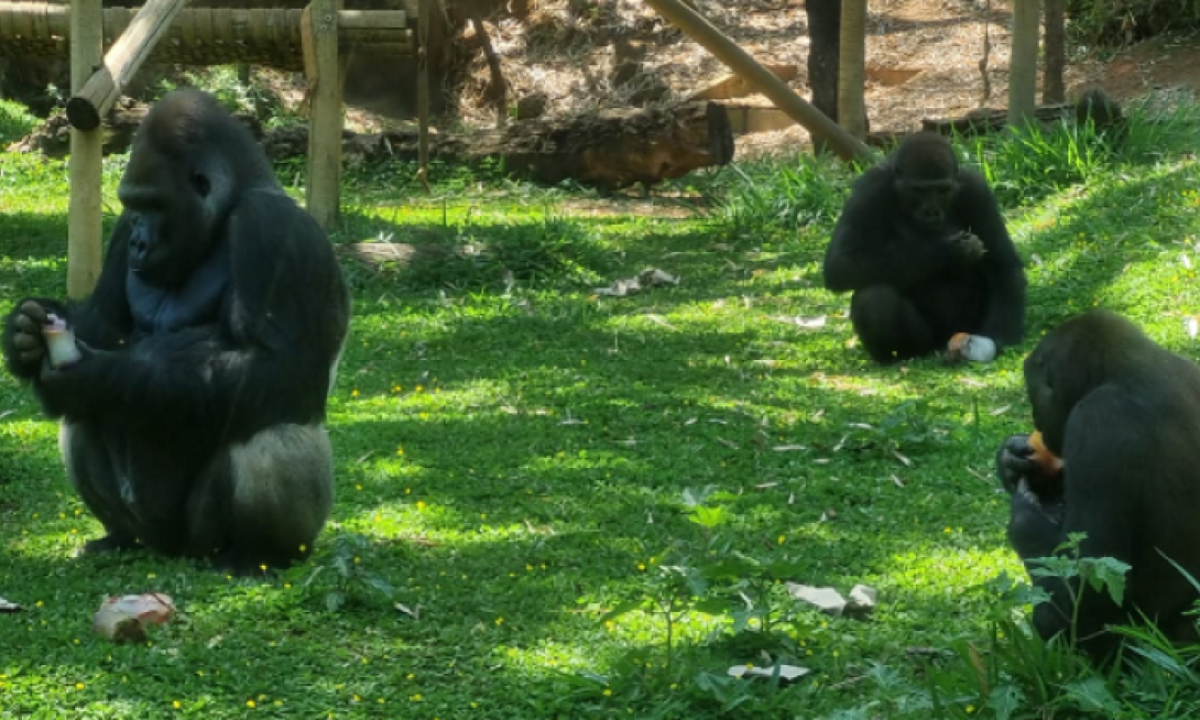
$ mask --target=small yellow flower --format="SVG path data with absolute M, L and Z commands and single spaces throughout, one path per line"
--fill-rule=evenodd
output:
M 75 686 L 77 690 L 81 690 L 85 689 L 85 684 L 81 682 L 77 682 Z
M 419 692 L 410 696 L 409 700 L 413 702 L 418 702 L 422 701 L 423 697 Z
M 256 702 L 252 699 L 246 701 L 246 706 L 251 709 L 254 709 L 256 706 Z
M 402 456 L 404 455 L 404 451 L 402 447 L 398 447 L 396 451 L 396 455 L 398 456 Z
M 423 501 L 418 500 L 416 504 L 416 506 L 419 511 L 424 510 L 425 506 L 426 508 L 426 503 Z
M 607 697 L 612 695 L 612 691 L 611 689 L 606 687 L 603 691 L 603 695 Z
M 351 395 L 354 399 L 360 396 L 360 391 L 357 389 L 353 389 Z
M 502 625 L 504 621 L 503 617 L 497 617 L 494 622 L 498 626 Z
M 181 709 L 181 705 L 180 701 L 176 700 L 172 703 L 173 708 L 177 710 Z

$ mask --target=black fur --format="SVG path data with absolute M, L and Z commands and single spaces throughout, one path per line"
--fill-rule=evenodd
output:
M 44 298 L 22 300 L 6 320 L 1 344 L 9 372 L 31 384 L 47 415 L 62 418 L 63 453 L 72 483 L 108 533 L 86 549 L 100 551 L 143 544 L 165 554 L 214 558 L 220 566 L 244 573 L 287 564 L 306 555 L 328 515 L 333 499 L 332 460 L 324 423 L 327 394 L 348 327 L 349 296 L 328 239 L 314 220 L 283 193 L 255 140 L 206 94 L 181 90 L 158 101 L 140 130 L 118 192 L 124 207 L 108 246 L 104 266 L 93 294 L 75 307 Z M 67 319 L 81 344 L 82 361 L 58 370 L 48 364 L 40 330 L 48 311 Z
M 1166 557 L 1200 580 L 1200 470 L 1195 462 L 1197 440 L 1200 436 L 1200 367 L 1158 346 L 1124 318 L 1099 310 L 1070 319 L 1047 335 L 1025 362 L 1024 373 L 1035 425 L 1042 433 L 1045 446 L 1064 461 L 1062 473 L 1047 478 L 1030 458 L 1027 435 L 1008 437 L 998 451 L 997 466 L 1001 482 L 1013 495 L 1008 537 L 1022 560 L 1051 556 L 1071 532 L 1088 534 L 1080 549 L 1083 557 L 1112 557 L 1130 564 L 1124 607 L 1118 607 L 1108 596 L 1071 580 L 1071 593 L 1083 593 L 1076 634 L 1082 647 L 1098 660 L 1110 656 L 1118 641 L 1104 626 L 1148 616 L 1174 640 L 1196 640 L 1195 622 L 1184 616 L 1199 594 Z M 1068 628 L 1073 610 L 1068 591 L 1057 578 L 1033 578 L 1034 583 L 1049 593 L 1053 601 L 1036 606 L 1033 622 L 1046 639 Z
M 895 154 L 857 179 L 836 225 L 824 262 L 825 287 L 836 292 L 853 291 L 850 319 L 869 355 L 883 363 L 941 351 L 954 333 L 963 332 L 987 336 L 1001 345 L 1017 343 L 1023 338 L 1026 282 L 1023 269 L 994 197 L 982 176 L 970 169 L 960 168 L 948 140 L 934 133 L 917 133 L 904 139 Z

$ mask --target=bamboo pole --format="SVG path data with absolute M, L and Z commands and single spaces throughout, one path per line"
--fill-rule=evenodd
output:
M 149 0 L 136 14 L 128 27 L 103 58 L 103 63 L 67 101 L 66 114 L 71 126 L 81 130 L 94 130 L 100 126 L 102 118 L 167 31 L 187 0 Z
M 678 0 L 645 0 L 649 5 L 670 22 L 677 26 L 755 88 L 767 96 L 780 109 L 814 135 L 827 139 L 832 150 L 843 159 L 874 160 L 875 154 L 869 147 L 848 133 L 814 107 L 797 95 L 785 84 L 696 12 Z
M 306 69 L 309 73 L 310 101 L 310 127 L 308 147 L 308 180 L 306 190 L 306 204 L 308 210 L 322 227 L 328 230 L 334 226 L 339 210 L 341 162 L 341 138 L 343 122 L 343 110 L 340 82 L 338 27 L 338 12 L 340 0 L 313 0 L 305 10 L 311 36 L 311 64 L 306 57 Z
M 102 262 L 101 188 L 102 184 L 102 133 L 95 129 L 87 131 L 74 128 L 70 132 L 68 242 L 67 295 L 74 299 L 83 298 L 91 292 L 98 278 Z M 70 74 L 72 91 L 83 88 L 92 71 L 103 60 L 102 15 L 101 0 L 71 0 Z

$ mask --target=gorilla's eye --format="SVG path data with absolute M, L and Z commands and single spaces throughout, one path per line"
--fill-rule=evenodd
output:
M 204 174 L 196 172 L 191 175 L 191 181 L 193 186 L 197 192 L 202 198 L 206 198 L 209 194 L 211 190 L 211 182 Z

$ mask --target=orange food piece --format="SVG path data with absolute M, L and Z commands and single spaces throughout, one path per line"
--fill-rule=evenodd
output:
M 1061 472 L 1064 462 L 1045 447 L 1041 431 L 1034 431 L 1028 438 L 1030 445 L 1033 449 L 1031 459 L 1039 465 L 1043 471 L 1049 475 L 1056 475 Z
M 960 332 L 953 335 L 948 342 L 947 347 L 952 354 L 961 354 L 965 349 L 971 337 L 970 333 Z

